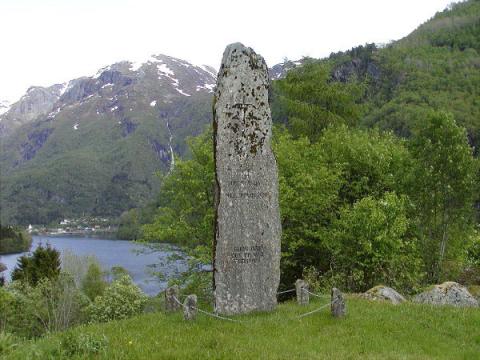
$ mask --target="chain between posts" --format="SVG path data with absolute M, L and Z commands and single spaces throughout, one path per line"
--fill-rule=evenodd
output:
M 285 290 L 286 291 L 277 292 L 277 296 L 278 295 L 291 292 L 296 291 L 296 290 L 294 287 L 293 289 Z
M 315 313 L 323 309 L 328 306 L 332 305 L 336 300 L 330 302 L 326 304 L 317 309 L 306 313 L 298 316 L 295 318 L 299 319 Z
M 247 323 L 244 321 L 238 320 L 224 317 L 201 309 L 197 307 L 194 307 L 196 310 L 206 315 L 223 320 L 240 323 Z M 321 307 L 314 310 L 295 317 L 295 318 L 292 319 L 299 319 L 313 314 L 318 312 L 327 307 L 333 304 L 336 300 L 332 301 L 330 301 L 330 302 L 321 306 Z M 323 298 L 327 296 L 327 295 L 322 296 L 311 292 L 304 288 L 301 290 L 303 290 L 310 294 L 319 298 Z M 186 306 L 182 303 L 174 296 L 173 295 L 174 300 L 180 305 L 184 308 L 186 308 Z M 277 293 L 277 295 L 289 292 L 293 292 L 297 289 L 291 289 Z
M 313 296 L 317 297 L 318 298 L 328 298 L 331 296 L 327 295 L 319 295 L 311 292 L 307 289 L 306 288 L 302 288 L 302 290 Z
M 194 307 L 196 310 L 202 313 L 219 319 L 226 320 L 234 322 L 242 323 L 244 322 L 239 320 L 223 317 L 216 314 L 205 311 L 197 307 Z M 173 295 L 174 300 L 184 308 L 186 308 L 186 306 L 182 303 L 174 296 Z

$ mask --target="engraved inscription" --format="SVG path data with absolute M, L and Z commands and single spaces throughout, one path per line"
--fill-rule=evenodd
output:
M 269 193 L 265 191 L 260 191 L 261 185 L 262 185 L 260 180 L 254 178 L 252 169 L 247 168 L 239 170 L 234 169 L 230 169 L 230 174 L 229 179 L 226 183 L 226 190 L 225 194 L 227 198 L 232 199 L 269 199 Z
M 232 251 L 230 252 L 229 256 L 232 261 L 238 264 L 255 264 L 259 262 L 264 257 L 264 253 L 265 249 L 263 245 L 253 245 L 251 246 L 234 246 Z

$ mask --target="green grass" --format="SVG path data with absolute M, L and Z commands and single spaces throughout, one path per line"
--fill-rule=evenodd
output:
M 132 319 L 99 325 L 83 326 L 72 330 L 71 334 L 79 336 L 106 336 L 108 343 L 103 351 L 90 357 L 97 359 L 361 359 L 478 359 L 480 355 L 480 310 L 405 304 L 397 306 L 352 298 L 347 300 L 347 317 L 343 319 L 332 319 L 328 308 L 302 319 L 294 319 L 298 315 L 316 308 L 327 301 L 314 301 L 309 306 L 301 307 L 291 302 L 281 304 L 275 312 L 235 317 L 245 322 L 237 323 L 218 320 L 199 314 L 196 322 L 185 322 L 181 313 L 167 315 L 162 313 L 146 314 Z M 6 359 L 49 358 L 89 358 L 80 354 L 73 357 L 62 355 L 60 338 L 65 334 L 53 334 L 46 338 L 21 344 Z

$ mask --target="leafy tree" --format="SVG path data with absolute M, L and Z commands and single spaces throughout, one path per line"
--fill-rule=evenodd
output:
M 465 129 L 457 125 L 452 116 L 446 113 L 438 112 L 432 112 L 418 128 L 411 142 L 411 151 L 416 161 L 410 182 L 410 197 L 415 202 L 418 219 L 418 226 L 421 239 L 421 248 L 429 281 L 437 282 L 442 278 L 443 268 L 447 261 L 456 261 L 461 254 L 461 249 L 472 229 L 474 219 L 473 206 L 477 189 L 476 182 L 478 175 L 478 164 L 468 143 Z
M 25 282 L 35 286 L 41 280 L 45 278 L 50 279 L 56 279 L 60 273 L 60 253 L 48 244 L 44 246 L 40 244 L 35 250 L 31 256 L 21 256 L 18 260 L 17 264 L 12 273 L 12 280 L 17 280 Z
M 97 296 L 101 296 L 104 292 L 107 284 L 104 278 L 104 273 L 98 263 L 92 262 L 89 266 L 86 274 L 81 283 L 81 288 L 85 295 L 93 302 Z
M 421 263 L 419 255 L 417 251 L 415 239 L 409 238 L 406 205 L 406 199 L 399 197 L 394 193 L 387 193 L 377 200 L 370 196 L 364 197 L 351 207 L 347 206 L 342 209 L 340 216 L 335 222 L 332 230 L 329 244 L 332 250 L 332 269 L 326 277 L 331 276 L 340 281 L 344 288 L 356 291 L 363 291 L 378 284 L 385 284 L 404 290 L 410 290 L 419 284 L 421 271 L 420 267 Z
M 122 239 L 136 240 L 141 238 L 140 214 L 138 209 L 134 208 L 124 212 L 120 217 L 118 230 L 117 233 L 117 238 Z
M 286 131 L 277 134 L 274 144 L 274 148 L 279 168 L 279 197 L 281 213 L 282 235 L 281 281 L 283 287 L 290 287 L 301 274 L 305 267 L 314 266 L 318 269 L 325 271 L 329 268 L 330 254 L 325 245 L 328 224 L 335 218 L 340 188 L 342 184 L 340 173 L 337 168 L 330 168 L 326 165 L 323 155 L 318 146 L 313 146 L 307 138 L 301 138 L 295 141 Z

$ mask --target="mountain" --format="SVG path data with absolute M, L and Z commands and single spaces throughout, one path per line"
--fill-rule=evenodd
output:
M 157 55 L 139 63 L 124 61 L 100 69 L 96 75 L 72 80 L 65 84 L 58 84 L 47 88 L 31 87 L 23 97 L 0 116 L 0 177 L 1 223 L 47 223 L 56 219 L 84 214 L 114 216 L 131 207 L 141 205 L 148 201 L 158 185 L 157 172 L 165 174 L 174 163 L 175 157 L 185 155 L 185 137 L 199 134 L 211 120 L 211 100 L 217 72 L 209 66 L 195 66 L 185 61 L 164 55 Z
M 64 84 L 58 84 L 47 88 L 41 87 L 30 87 L 25 95 L 17 102 L 6 108 L 4 113 L 0 114 L 0 137 L 4 137 L 9 134 L 22 125 L 28 123 L 42 115 L 45 115 L 52 110 L 53 107 L 60 97 L 65 88 Z

